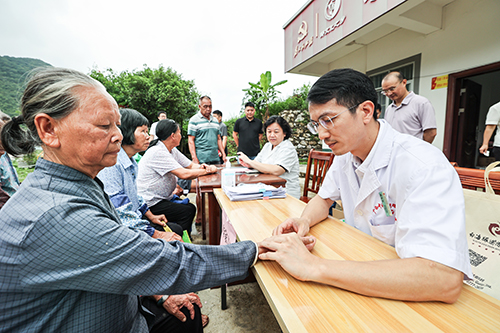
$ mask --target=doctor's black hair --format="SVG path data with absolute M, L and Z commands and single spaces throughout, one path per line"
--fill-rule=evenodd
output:
M 314 83 L 309 92 L 307 100 L 312 104 L 325 104 L 334 99 L 338 105 L 350 108 L 367 100 L 372 102 L 375 106 L 377 103 L 377 95 L 373 83 L 365 74 L 349 68 L 331 70 L 321 77 Z M 351 114 L 356 114 L 356 108 L 350 110 Z

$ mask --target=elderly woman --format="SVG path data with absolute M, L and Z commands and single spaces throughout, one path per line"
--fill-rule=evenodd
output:
M 150 148 L 146 152 L 139 163 L 138 184 L 138 193 L 143 196 L 151 211 L 155 214 L 164 214 L 169 221 L 174 221 L 179 224 L 190 233 L 192 224 L 196 211 L 196 207 L 192 204 L 188 202 L 182 203 L 171 201 L 174 197 L 177 186 L 177 178 L 186 179 L 193 179 L 200 176 L 216 172 L 217 168 L 213 165 L 199 164 L 194 163 L 175 148 L 180 144 L 182 137 L 179 125 L 173 120 L 167 119 L 159 121 L 156 130 L 156 134 L 159 139 L 153 141 Z
M 244 153 L 240 152 L 238 154 L 240 162 L 244 166 L 256 169 L 262 173 L 270 174 L 282 177 L 286 180 L 286 187 L 287 193 L 296 198 L 300 198 L 299 169 L 299 163 L 297 153 L 292 143 L 288 140 L 292 134 L 291 127 L 285 119 L 279 116 L 272 116 L 264 123 L 264 131 L 269 142 L 265 144 L 262 149 L 254 160 L 247 157 Z
M 167 219 L 163 214 L 159 215 L 154 215 L 148 207 L 141 196 L 138 195 L 136 181 L 138 170 L 137 164 L 133 156 L 139 152 L 145 151 L 149 147 L 148 119 L 137 111 L 130 109 L 120 109 L 121 123 L 119 126 L 123 136 L 122 147 L 118 155 L 118 162 L 113 166 L 106 168 L 99 172 L 98 177 L 103 183 L 105 192 L 108 194 L 120 217 L 121 221 L 131 229 L 142 230 L 154 238 L 162 238 L 168 241 L 175 240 L 181 240 L 181 237 L 176 237 L 175 233 L 182 236 L 182 228 L 177 224 L 170 222 L 166 223 Z M 163 232 L 163 228 L 166 224 L 174 233 L 170 232 L 167 233 Z M 149 220 L 158 227 L 153 227 L 148 221 Z
M 29 81 L 21 100 L 21 114 L 5 124 L 0 136 L 8 154 L 17 155 L 33 151 L 36 145 L 41 145 L 45 155 L 38 159 L 35 169 L 23 182 L 16 193 L 3 207 L 0 224 L 0 330 L 11 332 L 142 332 L 155 331 L 155 319 L 139 305 L 138 295 L 166 295 L 157 301 L 160 306 L 172 296 L 215 286 L 242 279 L 256 258 L 258 248 L 254 242 L 246 241 L 219 247 L 212 247 L 154 239 L 145 233 L 132 230 L 123 225 L 96 175 L 102 168 L 113 166 L 121 149 L 120 115 L 117 104 L 100 83 L 84 74 L 71 70 L 48 67 L 35 72 Z M 192 301 L 186 296 L 170 306 L 177 315 L 194 316 Z M 188 320 L 184 323 L 177 319 L 172 331 L 201 331 L 200 327 L 181 327 L 197 323 Z

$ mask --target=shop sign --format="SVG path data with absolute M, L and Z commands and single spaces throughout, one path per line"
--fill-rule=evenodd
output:
M 442 75 L 444 76 L 433 77 L 431 80 L 431 90 L 439 89 L 442 88 L 446 88 L 448 85 L 448 75 Z
M 285 27 L 285 69 L 288 70 L 323 50 L 346 36 L 362 27 L 396 6 L 408 0 L 390 0 L 384 1 L 378 0 L 314 0 Z

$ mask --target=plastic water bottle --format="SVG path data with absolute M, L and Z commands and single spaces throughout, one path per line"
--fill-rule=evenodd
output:
M 227 159 L 225 167 L 221 172 L 221 186 L 223 190 L 227 187 L 234 187 L 236 183 L 236 173 L 234 168 L 231 168 L 230 158 L 235 158 L 235 156 L 230 156 L 232 157 L 227 157 Z

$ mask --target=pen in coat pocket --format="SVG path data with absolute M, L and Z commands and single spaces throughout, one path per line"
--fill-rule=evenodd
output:
M 389 217 L 393 215 L 388 203 L 385 193 L 382 191 L 378 193 L 382 202 L 383 207 L 385 211 L 386 215 L 387 216 Z

